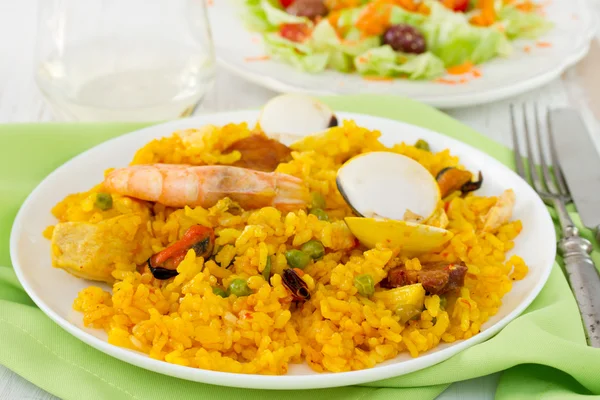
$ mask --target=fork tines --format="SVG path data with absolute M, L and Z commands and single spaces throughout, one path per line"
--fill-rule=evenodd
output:
M 566 202 L 570 201 L 569 191 L 560 168 L 553 138 L 552 126 L 548 117 L 548 111 L 544 106 L 543 111 L 547 123 L 543 124 L 540 114 L 540 107 L 535 103 L 529 106 L 523 103 L 518 113 L 514 104 L 510 105 L 511 126 L 516 168 L 519 175 L 529 183 L 545 201 L 558 198 Z M 526 160 L 521 150 L 523 142 L 526 153 Z M 524 138 L 522 144 L 519 139 L 519 131 Z M 517 123 L 519 113 L 521 124 Z M 535 166 L 539 162 L 539 169 Z

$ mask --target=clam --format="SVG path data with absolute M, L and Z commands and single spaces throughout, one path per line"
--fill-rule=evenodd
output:
M 358 217 L 349 217 L 344 220 L 354 235 L 364 246 L 371 248 L 380 243 L 393 248 L 401 248 L 402 254 L 413 255 L 431 251 L 441 246 L 453 237 L 453 233 L 444 229 L 422 224 L 437 211 L 440 201 L 440 192 L 437 182 L 427 169 L 417 162 L 405 156 L 390 152 L 370 152 L 355 157 L 348 161 L 339 169 L 336 180 L 339 191 Z
M 285 94 L 274 97 L 264 105 L 259 116 L 258 123 L 262 131 L 267 135 L 281 140 L 286 138 L 295 139 L 305 136 L 322 132 L 331 127 L 337 126 L 338 122 L 336 117 L 331 108 L 317 99 L 303 94 Z

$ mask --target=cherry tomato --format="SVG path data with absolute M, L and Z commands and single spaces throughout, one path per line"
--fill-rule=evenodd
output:
M 469 0 L 454 0 L 453 3 L 453 11 L 466 12 L 469 4 Z
M 309 28 L 306 24 L 300 23 L 296 23 L 292 24 L 284 24 L 280 26 L 279 34 L 283 37 L 291 41 L 299 43 L 307 39 L 310 34 Z
M 294 1 L 295 0 L 280 0 L 280 3 L 283 8 L 286 8 L 290 6 Z

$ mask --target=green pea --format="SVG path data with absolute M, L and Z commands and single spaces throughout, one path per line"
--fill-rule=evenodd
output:
M 271 273 L 271 257 L 267 255 L 267 259 L 266 264 L 262 272 L 262 275 L 264 279 L 268 282 L 269 282 Z
M 287 262 L 290 267 L 295 268 L 303 269 L 311 262 L 311 257 L 306 253 L 300 250 L 294 249 L 286 251 L 285 255 Z
M 213 287 L 212 290 L 214 294 L 224 298 L 228 297 L 228 295 L 226 291 L 221 288 L 217 287 Z
M 312 208 L 309 212 L 309 214 L 312 214 L 316 216 L 319 220 L 324 221 L 328 221 L 329 219 L 328 215 L 323 209 L 319 208 Z
M 326 207 L 326 202 L 324 197 L 321 193 L 317 192 L 312 192 L 311 195 L 311 207 L 314 208 L 325 209 Z
M 104 211 L 111 209 L 113 205 L 113 200 L 111 195 L 107 193 L 97 193 L 95 201 L 95 206 L 100 209 Z
M 230 294 L 236 295 L 238 297 L 247 296 L 251 294 L 252 294 L 252 290 L 248 287 L 246 280 L 242 279 L 234 279 L 229 285 L 228 290 L 227 288 L 227 293 Z
M 430 147 L 428 142 L 422 139 L 420 139 L 415 143 L 414 147 L 415 147 L 422 150 L 429 151 L 430 151 Z
M 359 294 L 366 297 L 369 297 L 375 293 L 374 285 L 374 281 L 370 274 L 364 274 L 363 275 L 359 275 L 354 278 L 354 285 L 357 289 Z
M 310 240 L 301 246 L 301 250 L 309 255 L 312 259 L 317 260 L 323 257 L 325 253 L 325 249 L 322 243 L 316 240 Z
M 440 308 L 443 310 L 445 310 L 447 306 L 447 298 L 444 296 L 440 296 Z

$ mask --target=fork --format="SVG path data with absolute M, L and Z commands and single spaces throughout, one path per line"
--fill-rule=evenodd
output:
M 578 232 L 566 209 L 566 204 L 573 202 L 558 161 L 557 151 L 553 138 L 551 123 L 546 112 L 547 128 L 547 135 L 543 134 L 538 107 L 534 102 L 533 106 L 534 112 L 533 123 L 529 123 L 532 118 L 528 119 L 527 104 L 522 104 L 522 122 L 526 148 L 527 166 L 526 170 L 518 138 L 517 120 L 514 103 L 510 105 L 512 136 L 516 168 L 518 173 L 538 194 L 543 201 L 556 210 L 562 233 L 562 237 L 559 241 L 557 247 L 563 258 L 570 286 L 574 293 L 582 318 L 585 327 L 587 342 L 591 347 L 600 347 L 600 277 L 589 254 L 592 250 L 592 245 L 587 239 L 580 237 Z M 535 150 L 530 129 L 533 124 L 540 167 L 539 172 L 535 165 Z M 543 136 L 547 136 L 547 145 L 549 152 L 543 149 Z

